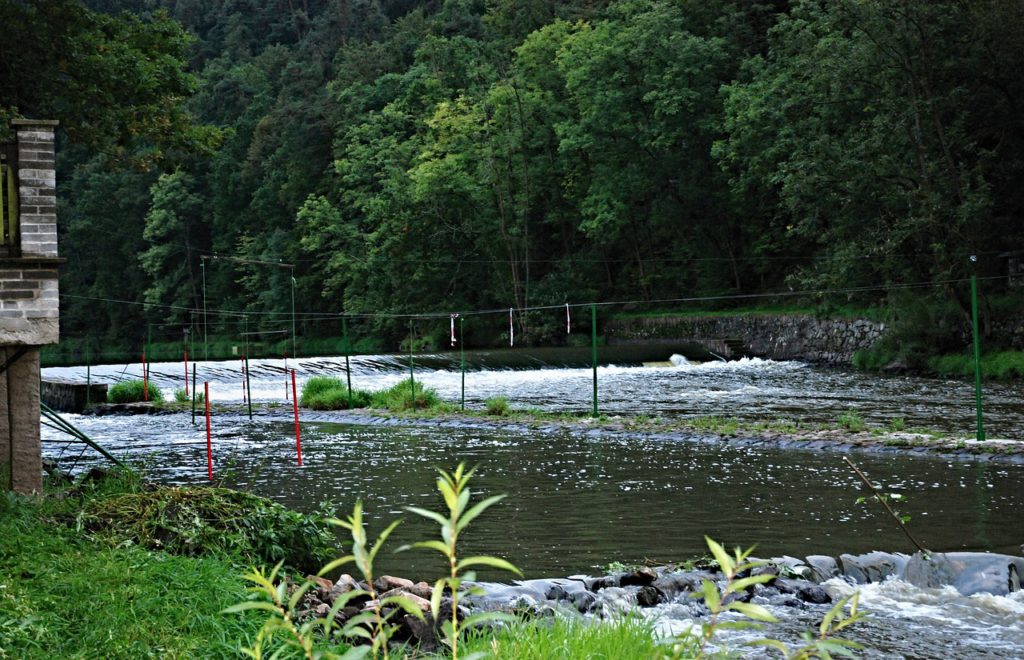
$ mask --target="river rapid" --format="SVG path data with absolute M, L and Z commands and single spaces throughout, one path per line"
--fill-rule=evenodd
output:
M 704 553 L 704 533 L 730 546 L 756 544 L 758 556 L 913 551 L 906 539 L 874 504 L 856 504 L 862 486 L 835 452 L 731 446 L 711 437 L 658 437 L 588 430 L 354 425 L 328 413 L 302 413 L 303 468 L 296 466 L 294 429 L 288 408 L 247 417 L 233 412 L 212 417 L 215 482 L 251 490 L 305 511 L 328 499 L 346 512 L 358 497 L 364 501 L 373 534 L 394 518 L 403 517 L 392 547 L 434 535 L 433 527 L 406 513 L 404 506 L 439 507 L 433 484 L 436 467 L 450 468 L 460 461 L 478 466 L 473 489 L 482 494 L 507 493 L 508 497 L 471 525 L 463 551 L 506 556 L 531 578 L 603 573 L 608 562 L 673 562 Z M 752 419 L 767 417 L 829 422 L 852 409 L 866 421 L 883 424 L 902 416 L 907 426 L 922 425 L 968 436 L 974 423 L 970 384 L 960 381 L 873 377 L 791 363 L 755 360 L 676 367 L 636 367 L 625 361 L 598 369 L 600 406 L 603 413 L 660 416 L 714 415 Z M 929 549 L 988 551 L 1019 555 L 1024 541 L 1022 464 L 905 454 L 854 453 L 851 457 L 872 479 L 908 498 L 900 511 L 911 516 L 910 527 Z M 961 596 L 950 588 L 924 589 L 894 580 L 860 587 L 862 605 L 876 614 L 852 636 L 869 646 L 868 657 L 1024 658 L 1024 599 L 1019 592 L 1005 596 Z M 115 454 L 147 462 L 151 478 L 173 484 L 206 484 L 205 429 L 184 413 L 123 417 L 67 416 L 73 423 Z M 506 395 L 514 407 L 589 411 L 592 373 L 570 358 L 512 365 L 490 353 L 473 355 L 466 376 L 466 407 L 480 408 L 490 396 Z M 991 435 L 1020 439 L 1024 421 L 1019 384 L 986 388 L 986 425 Z M 408 377 L 406 357 L 372 356 L 352 360 L 353 387 L 378 389 Z M 415 377 L 454 402 L 460 399 L 462 374 L 449 355 L 417 360 Z M 240 361 L 199 364 L 199 382 L 209 381 L 213 402 L 242 402 Z M 250 361 L 254 401 L 284 401 L 286 380 L 282 360 Z M 426 552 L 382 556 L 382 570 L 417 578 L 434 578 L 442 567 Z M 96 459 L 51 429 L 44 429 L 44 453 L 79 471 Z M 300 384 L 311 375 L 344 376 L 344 358 L 292 360 Z M 648 610 L 664 633 L 677 632 L 693 619 L 684 602 Z M 184 365 L 155 364 L 150 375 L 167 393 L 184 384 Z M 787 608 L 783 639 L 819 622 L 822 611 L 810 606 L 794 614 Z M 90 368 L 91 379 L 106 382 L 140 375 L 137 364 Z M 85 368 L 45 369 L 44 378 L 85 379 Z M 827 587 L 837 595 L 848 593 L 852 586 L 836 579 Z

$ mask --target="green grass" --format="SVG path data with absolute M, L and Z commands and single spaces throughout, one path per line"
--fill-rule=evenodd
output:
M 247 598 L 238 561 L 215 557 L 187 557 L 152 551 L 127 542 L 113 547 L 88 537 L 73 523 L 83 504 L 109 496 L 101 491 L 63 498 L 22 498 L 0 492 L 0 658 L 236 658 L 238 645 L 253 638 L 262 620 L 257 614 L 229 615 L 220 613 L 224 608 Z
M 655 640 L 652 623 L 639 618 L 625 618 L 610 622 L 597 623 L 556 618 L 525 621 L 500 630 L 496 633 L 474 635 L 460 646 L 460 654 L 484 653 L 485 657 L 513 658 L 517 660 L 582 659 L 600 658 L 615 659 L 641 659 L 656 658 L 669 653 L 671 649 Z
M 316 410 L 340 410 L 349 408 L 349 394 L 347 384 L 338 378 L 323 376 L 316 376 L 310 378 L 304 385 L 300 397 L 301 406 Z M 352 389 L 352 408 L 359 408 L 367 407 L 371 401 L 371 394 L 365 391 Z
M 491 416 L 504 416 L 508 414 L 510 409 L 507 397 L 501 396 L 497 396 L 486 399 L 485 408 L 487 414 Z
M 416 409 L 424 409 L 442 411 L 454 409 L 451 405 L 442 401 L 433 388 L 425 388 L 422 383 L 416 382 L 413 389 L 410 379 L 406 379 L 387 389 L 373 393 L 371 397 L 372 406 L 397 412 Z
M 145 400 L 148 392 L 148 400 L 155 403 L 163 403 L 163 395 L 160 389 L 156 385 L 151 382 L 147 384 L 140 380 L 130 380 L 128 381 L 122 381 L 111 386 L 108 391 L 108 401 L 112 403 L 127 403 L 140 402 Z
M 1001 351 L 982 355 L 981 362 L 981 371 L 984 378 L 1003 380 L 1024 377 L 1024 351 Z M 939 375 L 946 376 L 962 376 L 969 377 L 974 375 L 974 361 L 973 354 L 957 354 L 953 355 L 945 355 L 931 358 L 928 362 L 928 366 Z

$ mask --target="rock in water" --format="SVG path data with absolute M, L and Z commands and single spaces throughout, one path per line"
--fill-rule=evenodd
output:
M 989 593 L 1000 597 L 1020 589 L 1020 576 L 1024 574 L 1024 558 L 990 553 L 952 552 L 927 555 L 917 553 L 911 557 L 904 568 L 901 576 L 905 581 L 920 587 L 931 588 L 952 585 L 963 595 L 968 596 L 978 593 Z

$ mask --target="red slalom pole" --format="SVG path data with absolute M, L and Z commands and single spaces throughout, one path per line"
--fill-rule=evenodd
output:
M 297 456 L 298 466 L 302 467 L 301 439 L 297 397 L 296 394 L 296 377 L 295 370 L 291 370 L 292 394 L 294 417 L 297 452 Z
M 211 437 L 211 420 L 210 409 L 209 386 L 209 382 L 204 382 L 204 392 L 205 408 L 206 424 L 207 446 L 208 468 L 208 478 L 211 482 L 213 478 L 212 444 Z
M 149 401 L 148 380 L 148 373 L 146 353 L 144 351 L 142 354 L 142 369 L 143 373 L 144 393 L 144 401 Z
M 186 349 L 184 352 L 185 382 L 185 394 L 187 398 L 190 394 L 189 389 L 189 380 L 188 357 L 188 353 Z

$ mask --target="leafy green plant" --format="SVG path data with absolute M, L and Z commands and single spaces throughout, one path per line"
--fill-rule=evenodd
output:
M 150 382 L 147 384 L 140 380 L 127 380 L 116 383 L 108 389 L 108 401 L 112 403 L 127 403 L 140 402 L 145 400 L 148 393 L 148 400 L 157 403 L 163 402 L 163 395 L 161 391 L 154 383 Z
M 362 517 L 362 503 L 358 499 L 348 520 L 331 519 L 331 523 L 349 530 L 353 544 L 351 554 L 332 561 L 319 572 L 324 575 L 349 562 L 355 562 L 369 589 L 365 591 L 355 590 L 370 597 L 372 605 L 372 612 L 365 612 L 347 621 L 343 633 L 347 636 L 360 636 L 369 640 L 372 656 L 382 653 L 384 658 L 388 659 L 388 642 L 398 627 L 389 621 L 396 612 L 403 611 L 423 620 L 424 614 L 418 605 L 410 599 L 399 595 L 380 598 L 376 592 L 374 584 L 373 565 L 376 556 L 383 544 L 401 521 L 394 521 L 380 534 L 372 545 L 368 544 Z M 369 622 L 369 630 L 361 626 Z
M 905 430 L 905 418 L 898 416 L 891 419 L 889 423 L 888 427 L 891 432 L 901 432 Z
M 668 657 L 674 660 L 682 658 L 708 658 L 710 644 L 717 630 L 727 626 L 733 629 L 760 629 L 760 622 L 774 623 L 778 620 L 760 605 L 731 598 L 758 584 L 766 584 L 777 577 L 771 574 L 751 575 L 751 569 L 765 565 L 764 561 L 749 560 L 753 547 L 743 551 L 736 547 L 732 556 L 719 544 L 709 537 L 705 537 L 709 550 L 727 581 L 721 591 L 712 580 L 703 580 L 700 591 L 693 594 L 694 598 L 702 598 L 711 613 L 709 619 L 702 624 L 700 634 L 689 634 L 675 641 Z M 792 650 L 780 641 L 769 639 L 757 639 L 746 643 L 753 646 L 764 646 L 777 650 L 788 660 L 809 660 L 813 658 L 830 658 L 833 653 L 852 657 L 851 651 L 862 647 L 857 643 L 833 636 L 839 631 L 863 619 L 867 615 L 857 609 L 859 593 L 854 594 L 837 602 L 824 617 L 816 637 L 808 632 L 804 633 L 805 646 Z M 748 620 L 724 622 L 719 621 L 723 614 L 730 611 L 740 614 Z M 849 603 L 850 613 L 844 615 L 844 610 Z
M 339 379 L 325 376 L 316 376 L 309 379 L 303 386 L 300 398 L 301 406 L 316 410 L 340 410 L 349 408 L 349 394 L 347 384 Z M 354 389 L 351 398 L 353 407 L 366 407 L 370 402 L 370 394 L 364 391 Z
M 235 555 L 254 562 L 274 562 L 285 560 L 291 565 L 313 571 L 333 555 L 335 540 L 325 520 L 326 504 L 319 515 L 305 515 L 258 496 L 222 488 L 159 487 L 155 488 L 139 488 L 110 497 L 98 498 L 85 504 L 76 522 L 97 537 L 109 539 L 113 545 L 128 543 L 184 555 Z
M 506 396 L 496 396 L 487 399 L 485 403 L 485 409 L 487 414 L 493 416 L 504 416 L 508 414 L 509 410 L 509 402 Z
M 522 575 L 516 567 L 506 560 L 490 556 L 473 556 L 460 559 L 457 554 L 457 543 L 460 533 L 479 515 L 506 496 L 502 495 L 491 496 L 469 507 L 472 494 L 469 485 L 474 469 L 467 470 L 462 462 L 452 474 L 439 469 L 439 477 L 436 483 L 447 510 L 446 514 L 415 507 L 407 507 L 408 511 L 439 523 L 441 540 L 421 541 L 400 549 L 412 547 L 438 551 L 448 562 L 449 574 L 435 582 L 431 599 L 431 613 L 435 621 L 439 619 L 443 595 L 447 589 L 451 594 L 451 617 L 440 625 L 453 660 L 457 660 L 459 648 L 458 644 L 461 634 L 475 625 L 489 621 L 516 621 L 511 615 L 497 612 L 483 612 L 460 618 L 459 611 L 459 601 L 464 582 L 475 580 L 475 572 L 467 569 L 477 566 L 486 566 Z
M 865 424 L 859 413 L 852 409 L 850 409 L 839 416 L 838 421 L 839 426 L 850 431 L 857 432 L 864 430 Z
M 372 406 L 376 408 L 383 408 L 393 411 L 401 411 L 420 408 L 432 408 L 440 406 L 442 402 L 434 389 L 424 387 L 422 383 L 417 382 L 413 385 L 411 379 L 406 379 L 387 389 L 374 393 L 371 397 Z
M 906 525 L 911 519 L 909 515 L 905 515 L 894 509 L 891 503 L 901 502 L 905 499 L 901 494 L 882 492 L 881 487 L 870 481 L 867 476 L 849 458 L 844 456 L 843 459 L 869 489 L 874 497 L 894 520 L 904 534 L 915 546 L 918 550 L 927 555 L 928 551 L 911 533 Z M 865 502 L 869 499 L 865 496 L 857 497 L 856 503 L 860 504 Z

